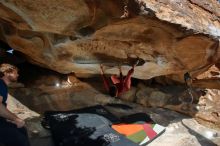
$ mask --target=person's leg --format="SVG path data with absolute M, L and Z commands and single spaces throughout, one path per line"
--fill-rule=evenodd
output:
M 21 127 L 23 128 L 17 128 L 19 132 L 21 132 L 23 135 L 28 136 L 27 131 L 25 127 Z
M 27 129 L 24 127 L 20 128 L 18 128 L 18 131 L 23 134 L 26 138 L 26 142 L 24 143 L 28 143 L 25 145 L 29 146 L 30 144 L 29 137 L 28 136 Z
M 26 130 L 23 128 L 17 128 L 16 125 L 13 124 L 8 122 L 0 122 L 0 143 L 2 143 L 6 145 L 7 146 L 30 146 L 28 136 Z

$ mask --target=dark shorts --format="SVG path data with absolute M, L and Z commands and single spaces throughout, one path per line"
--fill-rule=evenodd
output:
M 4 118 L 0 118 L 0 144 L 3 144 L 7 146 L 30 146 L 28 137 L 26 129 L 24 127 L 22 128 L 17 128 L 17 126 L 16 125 L 6 121 Z

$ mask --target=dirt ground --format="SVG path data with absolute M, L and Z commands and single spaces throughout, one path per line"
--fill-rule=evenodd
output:
M 53 146 L 53 140 L 52 142 L 50 131 L 46 130 L 41 126 L 40 122 L 44 112 L 48 110 L 69 110 L 82 108 L 99 104 L 104 106 L 110 111 L 118 117 L 126 115 L 135 113 L 142 112 L 149 114 L 152 119 L 159 124 L 166 127 L 166 131 L 159 137 L 149 144 L 149 146 L 162 146 L 160 145 L 169 146 L 215 146 L 220 145 L 220 131 L 216 129 L 212 129 L 200 124 L 193 118 L 168 109 L 156 107 L 150 107 L 152 108 L 145 107 L 139 104 L 129 102 L 118 99 L 112 98 L 106 95 L 102 85 L 98 79 L 96 82 L 89 80 L 85 80 L 71 85 L 65 84 L 59 87 L 53 86 L 43 86 L 28 88 L 23 87 L 10 89 L 10 93 L 14 97 L 28 108 L 21 111 L 17 110 L 20 108 L 16 102 L 17 107 L 12 105 L 12 111 L 19 113 L 22 117 L 22 114 L 25 115 L 27 126 L 29 133 L 30 139 L 33 146 L 41 145 L 42 146 Z M 119 104 L 125 105 L 130 107 L 130 109 L 124 109 L 117 106 L 116 107 L 108 106 L 108 104 Z M 30 115 L 26 113 L 30 113 L 29 109 L 35 112 Z M 39 116 L 36 114 L 38 112 Z

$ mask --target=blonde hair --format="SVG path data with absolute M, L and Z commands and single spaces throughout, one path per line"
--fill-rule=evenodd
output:
M 5 73 L 10 73 L 14 71 L 14 70 L 18 70 L 19 69 L 15 66 L 10 64 L 4 63 L 0 65 L 0 76 L 1 78 L 4 74 Z

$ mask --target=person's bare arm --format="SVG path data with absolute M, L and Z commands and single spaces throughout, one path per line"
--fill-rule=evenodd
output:
M 123 76 L 122 72 L 121 65 L 118 66 L 119 70 L 120 82 L 121 83 L 123 84 Z
M 128 89 L 130 89 L 131 85 L 131 77 L 134 72 L 134 66 L 131 67 L 133 68 L 129 70 L 126 77 L 124 81 L 124 86 Z
M 0 116 L 9 120 L 13 121 L 17 120 L 15 119 L 18 118 L 18 117 L 7 109 L 2 103 L 3 98 L 4 97 L 0 96 Z
M 8 120 L 13 123 L 17 125 L 18 128 L 20 128 L 24 126 L 25 122 L 21 119 L 19 118 L 5 107 L 2 103 L 3 98 L 4 97 L 0 96 L 0 116 L 7 119 Z
M 101 63 L 100 65 L 100 70 L 101 68 L 100 72 L 101 70 L 101 75 L 104 85 L 105 89 L 108 91 L 109 91 L 109 87 L 110 87 L 108 80 L 104 73 L 103 65 Z
M 139 59 L 134 63 L 136 64 L 133 64 L 131 69 L 129 70 L 127 75 L 124 81 L 124 86 L 128 89 L 130 89 L 131 85 L 131 77 L 134 72 L 134 68 L 139 64 Z

